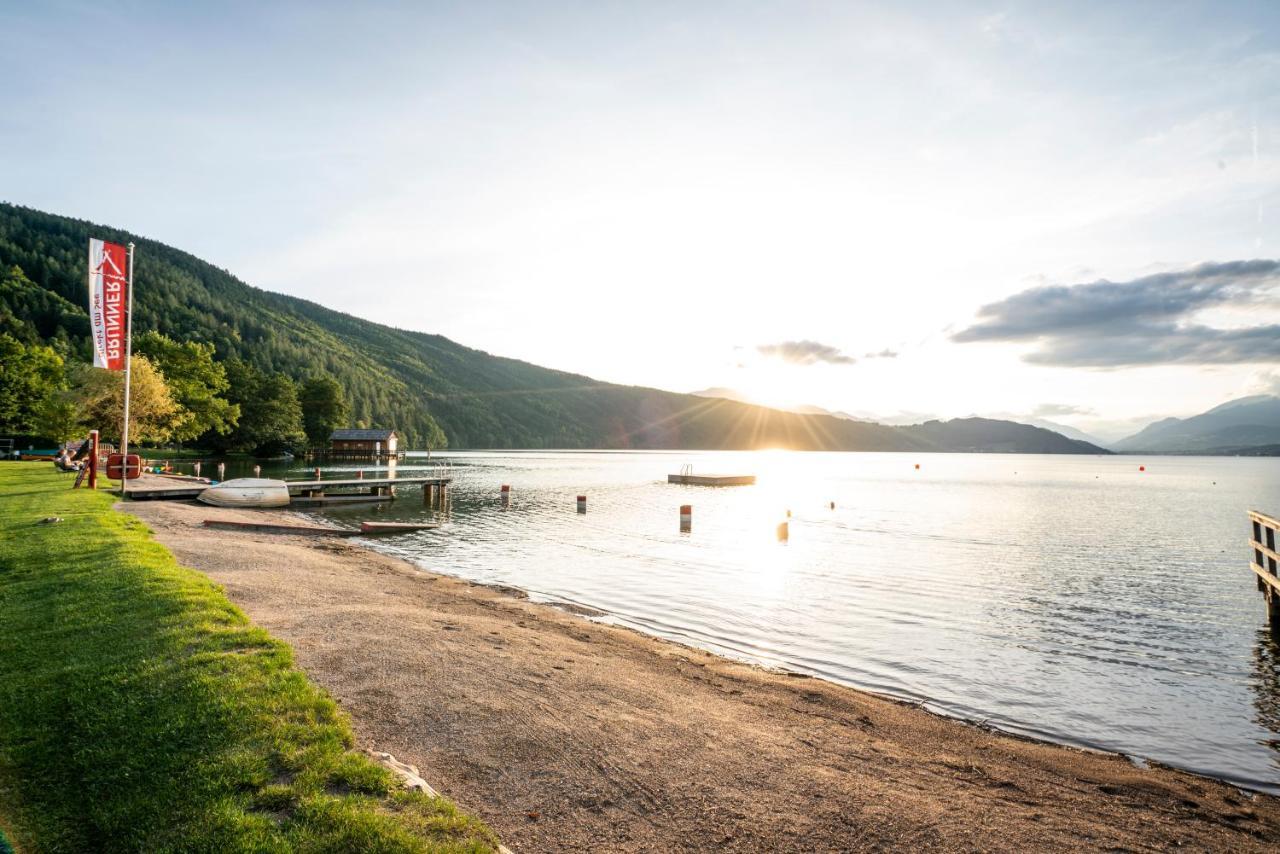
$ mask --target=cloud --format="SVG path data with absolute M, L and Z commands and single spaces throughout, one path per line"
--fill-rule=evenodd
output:
M 1034 417 L 1042 417 L 1047 418 L 1080 415 L 1092 415 L 1096 414 L 1094 409 L 1068 404 L 1047 403 L 1036 406 L 1031 413 Z
M 1124 282 L 1096 281 L 1091 283 L 1033 288 L 980 308 L 977 323 L 950 336 L 954 342 L 1035 342 L 1039 348 L 1024 357 L 1027 362 L 1046 365 L 1102 368 L 1165 364 L 1227 364 L 1280 362 L 1280 324 L 1217 328 L 1193 321 L 1196 314 L 1207 309 L 1276 306 L 1280 274 L 1280 261 L 1267 259 L 1203 264 L 1189 269 L 1151 275 Z
M 887 348 L 877 352 L 872 352 L 864 354 L 864 358 L 868 359 L 885 358 L 897 358 L 899 354 L 898 352 Z
M 770 358 L 775 358 L 796 365 L 809 365 L 821 363 L 846 365 L 855 363 L 856 359 L 843 353 L 839 348 L 809 340 L 781 342 L 777 344 L 760 345 L 756 348 L 760 354 Z
M 1264 394 L 1280 396 L 1280 371 L 1269 371 L 1256 373 L 1251 379 L 1245 394 Z

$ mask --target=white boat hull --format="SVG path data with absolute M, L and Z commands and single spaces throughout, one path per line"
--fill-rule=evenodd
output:
M 215 506 L 228 507 L 267 508 L 288 506 L 290 498 L 287 484 L 282 480 L 255 478 L 241 478 L 222 482 L 204 490 L 198 497 L 201 502 Z

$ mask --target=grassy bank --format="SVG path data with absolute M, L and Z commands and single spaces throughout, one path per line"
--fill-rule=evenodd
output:
M 137 519 L 112 511 L 110 494 L 75 489 L 47 463 L 0 463 L 0 810 L 0 824 L 18 851 L 489 851 L 496 842 L 489 830 L 442 800 L 400 790 L 390 772 L 352 750 L 352 731 L 332 701 L 292 665 L 290 648 L 253 626 L 205 576 L 180 566 Z M 51 515 L 64 521 L 41 525 Z

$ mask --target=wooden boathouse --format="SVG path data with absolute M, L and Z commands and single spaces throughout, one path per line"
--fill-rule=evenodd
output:
M 398 450 L 398 437 L 395 431 L 390 429 L 340 428 L 332 431 L 327 448 L 313 450 L 309 456 L 313 458 L 336 462 L 351 461 L 384 461 L 403 458 L 405 452 Z

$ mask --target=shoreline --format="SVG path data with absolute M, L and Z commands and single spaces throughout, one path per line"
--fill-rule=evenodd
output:
M 933 698 L 901 694 L 840 679 L 828 674 L 797 669 L 784 663 L 772 665 L 729 647 L 710 649 L 647 629 L 631 618 L 541 591 L 524 589 L 507 583 L 477 581 L 458 574 L 428 569 L 393 551 L 384 551 L 357 538 L 351 545 L 408 564 L 418 571 L 455 579 L 470 585 L 494 590 L 539 605 L 545 605 L 585 619 L 593 623 L 636 633 L 643 637 L 684 648 L 695 654 L 710 654 L 719 658 L 744 664 L 767 672 L 794 678 L 810 678 L 919 710 L 934 716 L 986 731 L 1035 743 L 1123 758 L 1139 768 L 1150 766 L 1188 774 L 1210 781 L 1234 787 L 1249 793 L 1280 797 L 1280 780 L 1269 782 L 1228 776 L 1129 752 L 1074 736 L 1042 730 L 1013 721 L 992 722 L 992 717 L 973 717 L 960 710 L 952 710 Z M 314 514 L 299 510 L 287 510 L 287 514 L 312 524 L 331 525 L 333 520 L 321 514 Z
M 1268 794 L 1247 794 L 1234 784 L 1153 762 L 1145 769 L 1122 754 L 1059 744 L 945 715 L 912 701 L 724 657 L 619 624 L 575 615 L 572 608 L 512 596 L 512 588 L 437 574 L 365 546 L 199 529 L 210 508 L 157 502 L 129 506 L 183 562 L 211 576 L 255 622 L 293 645 L 299 665 L 350 714 L 360 742 L 417 765 L 428 782 L 491 825 L 514 849 L 639 850 L 718 847 L 739 850 L 797 850 L 935 846 L 994 849 L 1193 845 L 1263 850 L 1280 843 L 1280 802 Z M 217 512 L 221 518 L 255 518 L 253 511 Z

